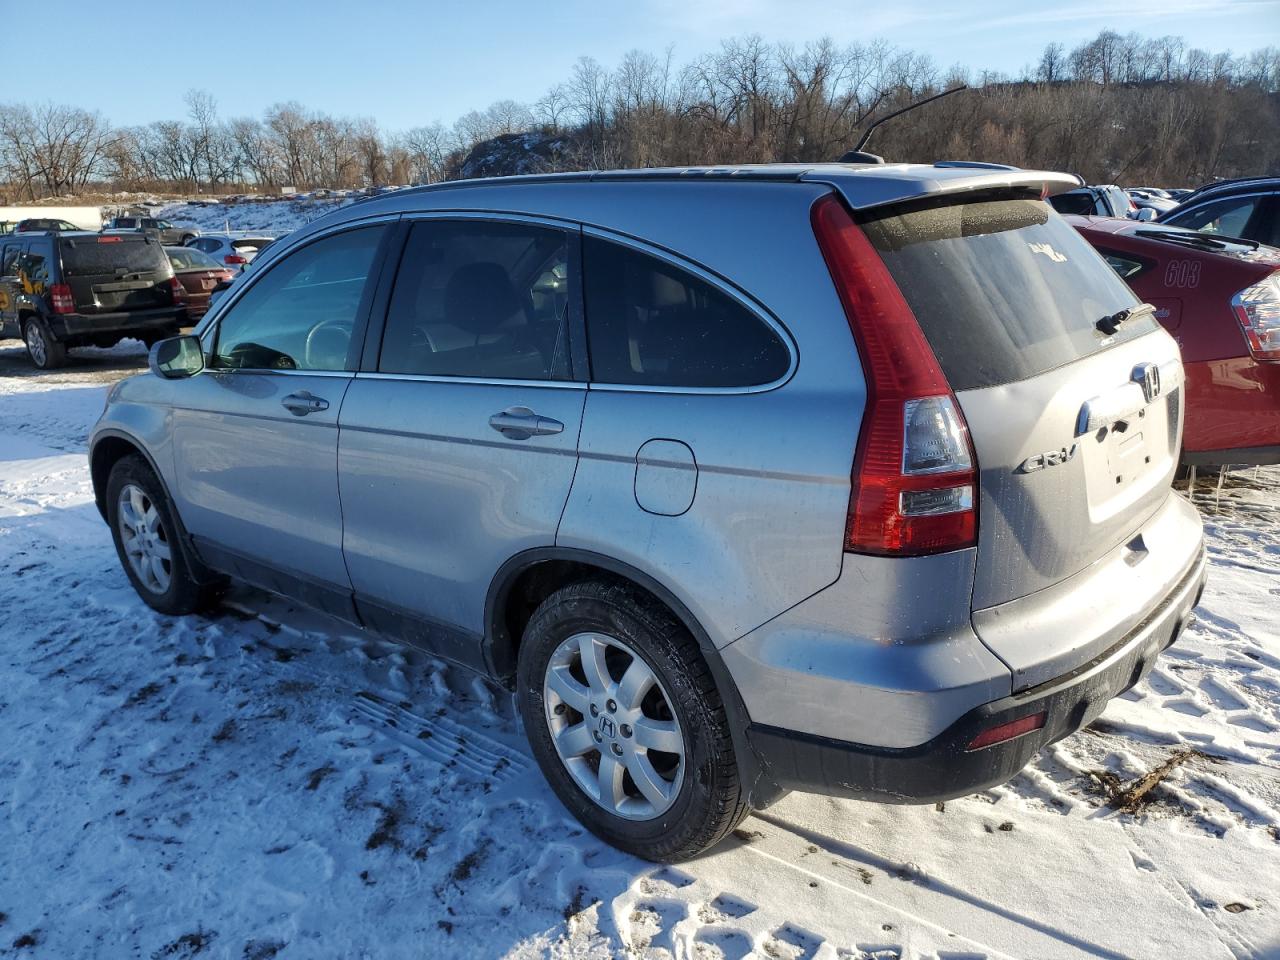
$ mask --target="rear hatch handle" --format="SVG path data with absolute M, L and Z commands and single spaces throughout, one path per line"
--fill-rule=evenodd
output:
M 1116 422 L 1136 415 L 1151 403 L 1181 386 L 1184 381 L 1183 367 L 1179 360 L 1172 359 L 1160 364 L 1141 363 L 1134 367 L 1129 381 L 1107 392 L 1094 397 L 1083 404 L 1078 416 L 1075 435 L 1079 437 L 1093 433 Z

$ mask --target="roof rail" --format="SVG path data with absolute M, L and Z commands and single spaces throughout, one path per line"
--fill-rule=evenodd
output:
M 993 170 L 1017 170 L 1021 168 L 1011 165 L 989 162 L 954 160 L 936 161 L 933 166 L 941 168 L 967 168 Z
M 1184 203 L 1193 196 L 1198 196 L 1204 193 L 1221 188 L 1226 188 L 1264 181 L 1275 181 L 1280 180 L 1280 175 L 1272 174 L 1268 175 L 1257 175 L 1224 179 L 1205 184 L 1195 189 L 1180 201 Z

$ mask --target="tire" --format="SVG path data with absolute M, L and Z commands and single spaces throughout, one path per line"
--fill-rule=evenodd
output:
M 195 239 L 197 235 L 191 234 L 182 235 L 180 244 L 183 246 L 187 246 Z
M 563 587 L 542 601 L 525 630 L 518 654 L 517 700 L 532 750 L 558 799 L 592 832 L 615 847 L 652 861 L 673 862 L 688 859 L 719 842 L 748 815 L 725 708 L 695 639 L 669 611 L 648 594 L 625 582 L 592 580 Z M 592 656 L 598 681 L 593 687 L 583 667 L 585 649 Z M 638 661 L 636 677 L 652 676 L 644 683 L 630 684 L 631 667 Z M 679 747 L 683 753 L 661 750 L 658 745 Z M 614 777 L 599 777 L 602 763 Z M 640 701 L 630 694 L 647 689 Z M 614 797 L 601 801 L 609 789 Z
M 120 563 L 137 593 L 151 607 L 161 613 L 175 616 L 198 612 L 212 605 L 221 591 L 221 583 L 202 583 L 193 577 L 188 556 L 177 533 L 176 517 L 161 484 L 145 460 L 140 455 L 129 455 L 120 459 L 112 468 L 106 488 L 107 517 Z
M 28 317 L 22 323 L 22 333 L 29 359 L 36 368 L 46 370 L 62 366 L 66 360 L 66 346 L 53 338 L 45 322 L 38 317 Z

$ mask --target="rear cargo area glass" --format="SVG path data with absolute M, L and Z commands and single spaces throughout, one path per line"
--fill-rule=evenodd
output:
M 151 273 L 162 275 L 166 272 L 166 256 L 159 244 L 148 242 L 140 238 L 123 239 L 117 242 L 99 242 L 96 237 L 85 240 L 63 241 L 61 250 L 64 274 L 68 277 L 94 277 Z
M 924 331 L 952 388 L 957 391 L 995 386 L 1026 379 L 1155 330 L 1157 323 L 1149 315 L 1130 321 L 1109 338 L 1096 328 L 1097 320 L 1139 303 L 1128 287 L 1082 237 L 1042 201 L 1026 199 L 1000 199 L 893 210 L 860 223 L 882 257 Z

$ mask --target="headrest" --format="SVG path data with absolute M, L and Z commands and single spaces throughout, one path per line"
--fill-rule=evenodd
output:
M 445 322 L 476 335 L 491 333 L 521 308 L 520 300 L 505 269 L 499 264 L 492 262 L 475 262 L 464 265 L 453 274 L 446 286 L 444 300 Z

